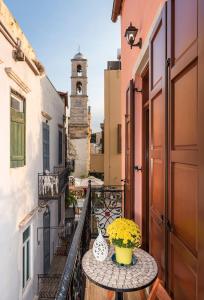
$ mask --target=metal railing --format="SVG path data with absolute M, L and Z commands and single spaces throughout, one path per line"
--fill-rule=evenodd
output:
M 124 192 L 123 187 L 111 187 L 91 188 L 91 185 L 89 181 L 89 186 L 87 192 L 82 211 L 72 242 L 66 263 L 59 285 L 55 300 L 69 300 L 84 299 L 85 287 L 85 278 L 82 271 L 82 257 L 89 248 L 91 238 L 97 234 L 98 229 L 100 229 L 104 235 L 106 227 L 113 220 L 118 217 L 122 216 L 122 204 Z
M 64 191 L 68 183 L 69 168 L 59 167 L 54 167 L 54 172 L 52 173 L 39 173 L 38 176 L 38 196 L 39 200 L 50 200 L 59 198 L 60 196 Z
M 55 299 L 56 292 L 58 288 L 61 277 L 61 274 L 54 274 L 50 275 L 42 274 L 38 274 L 38 283 L 39 299 L 43 300 L 44 299 Z
M 106 229 L 109 224 L 112 223 L 113 220 L 122 216 L 122 205 L 124 197 L 124 190 L 123 186 L 104 186 L 100 188 L 93 188 L 92 191 L 92 199 L 91 201 L 92 205 L 91 226 L 92 236 L 93 238 L 97 236 L 98 234 L 99 229 L 104 237 L 105 235 L 106 237 Z
M 55 299 L 58 300 L 84 299 L 85 283 L 85 278 L 82 271 L 81 261 L 84 254 L 89 249 L 89 245 L 91 238 L 91 226 L 90 222 L 91 210 L 91 187 L 89 182 L 89 186 L 87 192 L 86 197 L 82 211 L 72 242 L 68 256 L 62 276 L 60 281 L 58 290 Z

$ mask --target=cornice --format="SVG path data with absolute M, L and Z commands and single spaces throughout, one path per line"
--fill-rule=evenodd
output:
M 25 93 L 29 93 L 31 91 L 27 84 L 11 69 L 13 68 L 7 67 L 9 68 L 5 68 L 5 71 L 8 76 L 9 77 L 22 89 Z

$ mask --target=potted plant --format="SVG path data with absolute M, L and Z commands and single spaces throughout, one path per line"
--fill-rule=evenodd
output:
M 75 207 L 77 204 L 77 199 L 75 195 L 72 191 L 69 191 L 66 196 L 65 201 L 65 206 L 68 216 L 75 215 Z
M 140 247 L 141 245 L 141 232 L 139 227 L 134 221 L 124 218 L 116 218 L 107 228 L 107 233 L 109 237 L 110 243 L 114 245 L 115 247 L 115 254 L 116 262 L 120 264 L 126 265 L 130 265 L 132 261 L 133 249 L 136 247 Z

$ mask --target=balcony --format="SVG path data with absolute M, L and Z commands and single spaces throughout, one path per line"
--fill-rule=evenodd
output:
M 122 216 L 122 206 L 124 194 L 123 187 L 106 187 L 94 188 L 89 184 L 83 205 L 82 211 L 76 228 L 71 239 L 69 238 L 70 243 L 68 255 L 66 257 L 64 252 L 59 251 L 61 256 L 55 256 L 53 266 L 52 266 L 49 274 L 39 274 L 38 278 L 39 292 L 39 299 L 72 300 L 78 299 L 85 300 L 91 300 L 95 299 L 100 300 L 115 300 L 115 293 L 101 288 L 95 285 L 86 279 L 82 271 L 82 258 L 86 251 L 90 248 L 97 233 L 97 228 L 100 228 L 103 234 L 105 234 L 105 230 L 108 224 L 112 222 L 113 219 Z M 143 300 L 147 299 L 145 290 L 137 292 L 125 293 L 124 296 L 124 300 Z
M 66 167 L 58 166 L 60 167 L 54 167 L 53 172 L 53 173 L 46 172 L 38 174 L 38 196 L 40 204 L 49 200 L 58 199 L 65 190 L 66 187 L 68 182 L 68 178 L 69 172 L 70 172 L 69 167 L 64 168 Z

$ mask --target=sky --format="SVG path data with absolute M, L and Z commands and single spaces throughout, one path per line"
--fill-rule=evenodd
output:
M 88 91 L 89 101 L 88 105 L 91 105 L 92 113 L 92 128 L 93 132 L 100 130 L 100 125 L 103 121 L 104 117 L 103 113 L 104 109 L 104 70 L 109 60 L 115 60 L 117 57 L 117 49 L 120 48 L 120 22 L 112 23 L 111 16 L 113 0 L 60 0 L 56 1 L 52 0 L 4 0 L 4 1 L 18 22 L 35 51 L 39 59 L 44 65 L 47 74 L 57 90 L 66 91 L 70 92 L 71 58 L 78 52 L 79 44 L 82 53 L 88 60 Z

